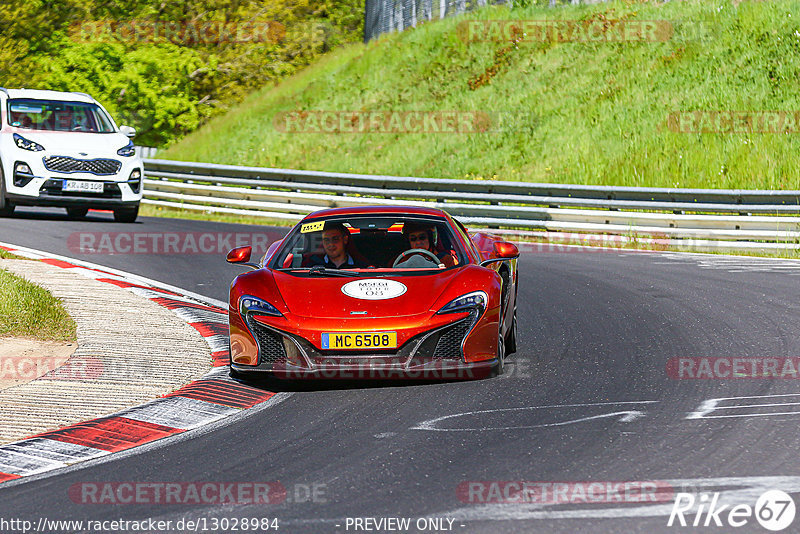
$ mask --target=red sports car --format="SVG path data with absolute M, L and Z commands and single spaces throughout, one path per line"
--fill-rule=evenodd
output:
M 516 310 L 518 249 L 515 245 L 484 233 L 469 234 L 463 225 L 441 210 L 403 206 L 328 209 L 309 214 L 280 241 L 273 244 L 259 263 L 250 263 L 251 247 L 240 247 L 227 254 L 230 263 L 249 265 L 256 270 L 239 275 L 232 283 L 229 301 L 231 375 L 243 378 L 266 372 L 281 378 L 467 378 L 501 374 L 506 354 L 516 352 L 517 330 Z

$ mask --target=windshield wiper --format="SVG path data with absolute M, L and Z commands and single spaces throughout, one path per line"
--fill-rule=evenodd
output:
M 350 277 L 357 277 L 361 274 L 351 271 L 351 270 L 327 268 L 321 265 L 317 265 L 312 267 L 308 270 L 308 274 L 328 275 Z

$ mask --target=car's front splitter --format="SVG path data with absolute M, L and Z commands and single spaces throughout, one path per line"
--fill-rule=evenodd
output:
M 286 364 L 256 367 L 231 364 L 231 369 L 237 373 L 254 377 L 270 375 L 276 378 L 290 380 L 335 380 L 339 379 L 350 380 L 468 380 L 485 378 L 492 375 L 499 363 L 498 358 L 468 363 L 448 361 L 429 362 L 423 365 L 409 366 L 391 363 L 388 357 L 385 362 L 379 359 L 364 365 L 329 365 L 312 368 L 308 368 Z

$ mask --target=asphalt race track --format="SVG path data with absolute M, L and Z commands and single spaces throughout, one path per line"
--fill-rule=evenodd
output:
M 498 379 L 464 382 L 366 384 L 334 383 L 295 386 L 272 382 L 264 387 L 292 392 L 283 402 L 203 433 L 197 432 L 69 469 L 0 486 L 1 517 L 100 520 L 278 518 L 281 532 L 356 532 L 353 519 L 398 517 L 446 519 L 437 531 L 474 532 L 766 532 L 752 517 L 741 529 L 666 526 L 676 491 L 720 493 L 731 502 L 748 502 L 770 488 L 800 495 L 800 433 L 800 382 L 789 379 L 687 380 L 668 377 L 667 361 L 678 357 L 800 357 L 800 264 L 721 256 L 693 256 L 660 253 L 564 251 L 523 255 L 520 262 L 520 351 L 509 359 L 506 374 Z M 135 226 L 113 223 L 110 214 L 91 214 L 87 221 L 70 221 L 57 210 L 21 208 L 13 219 L 0 219 L 0 240 L 125 270 L 224 301 L 231 279 L 241 270 L 226 264 L 222 255 L 76 254 L 67 244 L 74 232 L 252 232 L 255 227 L 143 217 Z M 280 482 L 289 491 L 286 501 L 274 505 L 142 504 L 86 504 L 73 502 L 68 492 L 74 484 L 113 482 Z M 490 481 L 572 482 L 654 481 L 667 495 L 659 504 L 630 502 L 504 503 L 491 500 Z M 482 487 L 472 503 L 462 488 L 481 481 Z

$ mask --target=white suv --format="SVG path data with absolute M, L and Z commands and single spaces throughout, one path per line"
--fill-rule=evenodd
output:
M 118 127 L 104 108 L 90 96 L 82 93 L 0 88 L 0 216 L 11 216 L 16 205 L 65 207 L 71 218 L 83 218 L 91 208 L 113 210 L 115 221 L 134 222 L 137 218 L 142 192 L 143 166 L 131 140 L 136 132 L 129 126 Z

